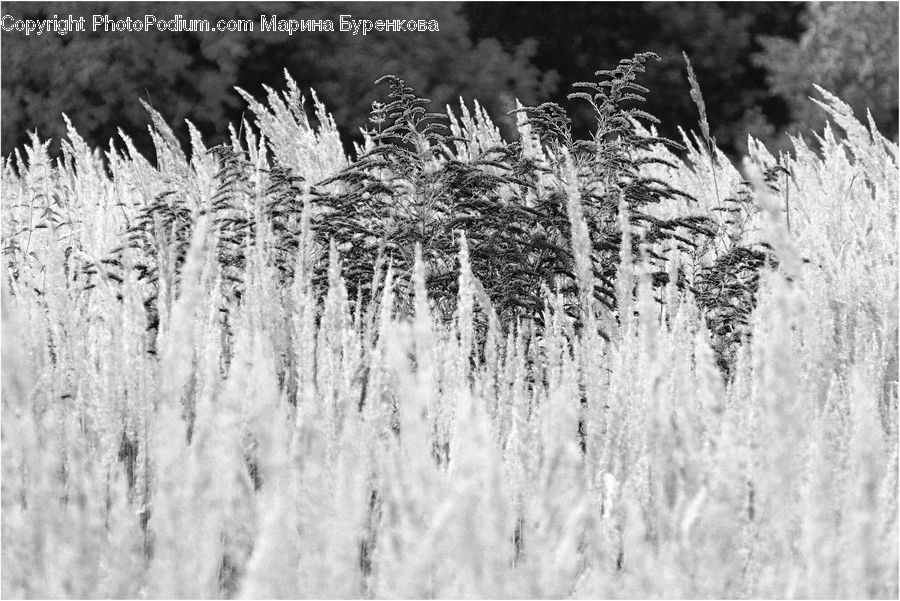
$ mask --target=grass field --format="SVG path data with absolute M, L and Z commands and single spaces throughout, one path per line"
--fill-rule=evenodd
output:
M 386 267 L 366 294 L 340 275 L 354 267 L 315 238 L 317 207 L 308 183 L 325 181 L 349 166 L 335 128 L 320 105 L 312 122 L 297 107 L 299 91 L 290 83 L 287 94 L 249 103 L 252 120 L 232 130 L 231 156 L 242 156 L 241 177 L 231 177 L 224 153 L 209 152 L 196 133 L 186 154 L 159 115 L 154 115 L 155 166 L 136 153 L 126 138 L 105 152 L 89 148 L 71 126 L 63 160 L 51 161 L 39 139 L 2 165 L 2 236 L 5 264 L 2 310 L 2 596 L 9 598 L 357 598 L 559 598 L 898 598 L 898 148 L 826 93 L 822 105 L 836 127 L 796 141 L 794 154 L 775 158 L 756 141 L 741 171 L 697 138 L 686 138 L 688 150 L 677 156 L 659 144 L 634 152 L 670 161 L 640 168 L 695 198 L 668 197 L 651 209 L 659 216 L 698 214 L 724 226 L 723 199 L 743 186 L 752 202 L 738 233 L 742 242 L 767 241 L 776 261 L 762 268 L 741 335 L 731 347 L 711 332 L 712 312 L 697 303 L 688 267 L 709 265 L 714 249 L 659 248 L 672 275 L 683 265 L 684 286 L 652 280 L 647 262 L 624 240 L 618 256 L 614 310 L 591 305 L 590 219 L 571 158 L 557 178 L 569 216 L 576 285 L 572 294 L 544 287 L 542 319 L 506 319 L 478 277 L 476 237 L 454 233 L 454 298 L 442 305 L 430 297 L 428 254 Z M 287 217 L 297 239 L 286 260 L 266 216 L 276 164 L 305 179 L 291 198 L 299 209 Z M 445 153 L 462 164 L 503 140 L 478 108 L 452 118 L 457 140 Z M 260 225 L 240 242 L 241 262 L 222 263 L 223 234 L 211 210 L 225 190 L 231 211 Z M 164 207 L 149 217 L 152 285 L 128 253 L 103 263 L 152 204 Z M 526 117 L 518 116 L 523 143 L 536 161 L 550 161 Z M 762 182 L 762 172 L 776 164 L 784 168 L 773 187 Z M 716 353 L 733 350 L 726 366 Z

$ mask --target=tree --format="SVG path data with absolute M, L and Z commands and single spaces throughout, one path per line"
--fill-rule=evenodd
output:
M 898 128 L 898 4 L 884 2 L 854 3 L 816 3 L 809 6 L 803 18 L 807 29 L 798 41 L 776 37 L 762 38 L 764 49 L 754 60 L 769 71 L 768 80 L 773 91 L 785 99 L 791 110 L 793 131 L 821 128 L 825 120 L 824 113 L 807 99 L 814 95 L 812 84 L 817 84 L 835 94 L 850 105 L 860 118 L 864 118 L 868 108 L 880 130 L 896 139 Z
M 787 107 L 783 99 L 769 92 L 765 69 L 751 62 L 752 55 L 762 49 L 757 40 L 759 33 L 798 37 L 801 30 L 797 19 L 804 5 L 796 2 L 649 2 L 559 3 L 533 2 L 514 5 L 476 2 L 465 5 L 474 36 L 495 36 L 504 44 L 514 45 L 529 37 L 535 39 L 539 49 L 534 61 L 537 68 L 557 70 L 560 80 L 555 102 L 563 102 L 568 87 L 602 65 L 612 63 L 622 56 L 652 50 L 662 58 L 661 62 L 648 67 L 645 82 L 652 89 L 665 92 L 648 97 L 647 110 L 662 119 L 661 134 L 678 139 L 677 125 L 690 128 L 697 122 L 697 111 L 690 98 L 682 54 L 686 51 L 693 63 L 707 102 L 710 125 L 720 147 L 731 153 L 744 152 L 748 127 L 761 121 L 779 128 L 788 123 Z M 589 110 L 572 112 L 574 132 L 583 136 L 595 123 Z
M 188 140 L 184 119 L 190 119 L 213 144 L 224 140 L 229 122 L 239 122 L 244 104 L 232 88 L 238 85 L 256 96 L 262 84 L 280 87 L 285 67 L 304 86 L 316 89 L 346 135 L 355 136 L 367 111 L 372 82 L 384 72 L 397 72 L 432 98 L 437 107 L 458 101 L 458 94 L 480 99 L 494 115 L 512 110 L 515 96 L 529 103 L 554 89 L 554 74 L 541 74 L 531 63 L 535 47 L 527 42 L 507 51 L 494 40 L 470 41 L 467 20 L 458 4 L 381 3 L 377 4 L 260 2 L 232 3 L 137 3 L 4 3 L 4 13 L 19 19 L 42 19 L 72 15 L 86 17 L 88 31 L 37 36 L 8 31 L 2 38 L 2 80 L 3 104 L 2 153 L 7 154 L 27 140 L 26 132 L 37 128 L 42 138 L 60 138 L 66 131 L 60 114 L 66 112 L 89 144 L 105 146 L 120 128 L 133 137 L 142 152 L 152 148 L 145 132 L 148 118 L 138 100 L 148 101 L 170 122 L 182 141 Z M 260 15 L 276 15 L 281 19 L 332 19 L 337 30 L 341 13 L 367 19 L 437 19 L 439 32 L 371 32 L 365 36 L 342 32 L 261 32 Z M 186 19 L 249 19 L 256 24 L 253 32 L 92 32 L 90 25 L 94 13 L 116 19 L 151 14 L 166 20 L 180 14 Z
M 91 15 L 106 15 L 114 19 L 152 14 L 169 19 L 177 14 L 192 15 L 192 4 L 180 2 L 161 6 L 153 3 L 90 3 L 4 4 L 4 12 L 18 19 L 44 19 L 72 14 L 76 18 L 83 16 L 88 24 L 85 32 L 73 32 L 63 36 L 48 32 L 40 36 L 9 32 L 2 39 L 3 68 L 2 73 L 3 107 L 2 150 L 5 155 L 25 140 L 27 131 L 37 129 L 42 138 L 60 138 L 66 133 L 61 113 L 65 112 L 91 145 L 105 146 L 120 127 L 130 135 L 144 131 L 149 118 L 139 103 L 139 98 L 156 107 L 185 133 L 184 119 L 189 118 L 205 133 L 221 128 L 239 107 L 241 98 L 226 92 L 234 85 L 241 62 L 247 55 L 237 36 L 150 31 L 142 32 L 95 32 L 91 30 Z M 147 150 L 149 138 L 137 135 L 138 147 Z M 227 7 L 218 11 L 223 19 L 236 10 Z

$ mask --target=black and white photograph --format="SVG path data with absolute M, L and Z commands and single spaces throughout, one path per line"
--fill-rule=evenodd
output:
M 7 599 L 899 599 L 898 336 L 899 329 L 898 2 L 3 2 L 0 6 L 0 310 L 0 597 Z

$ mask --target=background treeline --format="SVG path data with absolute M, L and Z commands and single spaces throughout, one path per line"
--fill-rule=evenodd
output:
M 807 100 L 814 82 L 846 99 L 862 119 L 868 106 L 882 131 L 895 138 L 897 130 L 898 9 L 896 3 L 380 3 L 376 4 L 260 2 L 222 3 L 5 3 L 2 12 L 23 19 L 108 14 L 112 19 L 153 14 L 160 18 L 252 19 L 258 24 L 260 13 L 295 19 L 337 19 L 341 13 L 360 18 L 423 18 L 439 20 L 440 33 L 371 33 L 364 37 L 341 33 L 250 33 L 85 33 L 33 36 L 10 32 L 2 37 L 2 152 L 5 156 L 26 142 L 29 128 L 45 138 L 61 138 L 66 130 L 60 113 L 66 112 L 90 144 L 105 146 L 120 128 L 135 139 L 139 149 L 152 156 L 146 114 L 137 99 L 148 101 L 172 123 L 183 143 L 188 139 L 184 119 L 190 119 L 210 142 L 225 140 L 226 123 L 240 121 L 243 109 L 233 85 L 257 95 L 263 85 L 279 87 L 284 67 L 303 85 L 314 88 L 333 113 L 347 148 L 359 137 L 362 116 L 368 113 L 373 81 L 384 73 L 397 73 L 440 108 L 461 96 L 481 100 L 490 114 L 499 117 L 514 107 L 515 97 L 527 104 L 548 99 L 563 103 L 572 83 L 581 76 L 638 51 L 655 50 L 664 60 L 647 71 L 647 86 L 664 92 L 650 98 L 648 110 L 662 119 L 661 134 L 677 138 L 676 126 L 692 127 L 697 120 L 683 69 L 682 50 L 690 55 L 707 100 L 712 134 L 728 153 L 744 153 L 747 133 L 784 148 L 787 134 L 820 126 Z M 592 115 L 573 107 L 573 129 L 581 136 L 591 127 Z M 508 136 L 514 132 L 514 118 L 498 119 Z

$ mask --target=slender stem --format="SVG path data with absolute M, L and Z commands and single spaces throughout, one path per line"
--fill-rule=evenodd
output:
M 790 178 L 791 174 L 788 170 L 785 174 L 785 201 L 786 223 L 788 233 L 791 234 L 790 207 L 789 195 L 790 183 Z
M 715 151 L 710 140 L 706 139 L 708 154 L 710 160 L 712 177 L 713 181 L 715 194 L 717 203 L 717 206 L 721 206 L 721 201 L 718 188 L 715 164 L 713 152 Z

